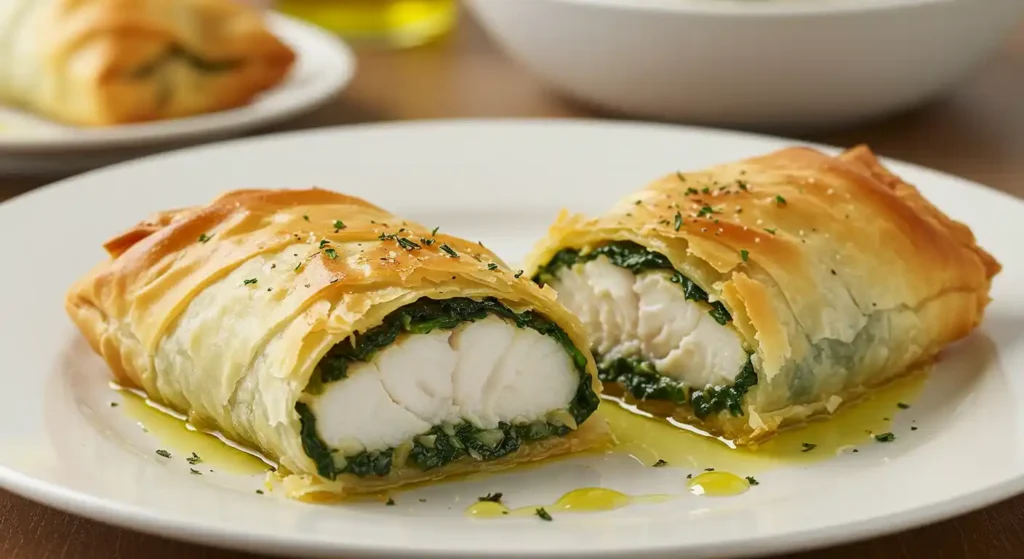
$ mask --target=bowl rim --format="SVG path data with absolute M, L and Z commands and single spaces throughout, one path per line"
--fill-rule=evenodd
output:
M 636 11 L 661 13 L 669 12 L 698 15 L 712 15 L 730 17 L 778 17 L 811 16 L 901 10 L 954 4 L 959 0 L 538 0 L 550 2 L 627 11 Z M 492 0 L 472 0 L 472 2 L 483 2 Z

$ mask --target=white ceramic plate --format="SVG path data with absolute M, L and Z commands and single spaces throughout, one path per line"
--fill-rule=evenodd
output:
M 73 178 L 0 205 L 0 252 L 4 265 L 0 287 L 0 486 L 67 511 L 139 530 L 216 545 L 293 555 L 468 557 L 472 556 L 635 557 L 757 554 L 812 547 L 901 530 L 980 507 L 1024 490 L 1024 379 L 1024 261 L 1018 240 L 1024 235 L 1024 203 L 967 181 L 907 164 L 891 164 L 944 210 L 971 225 L 979 238 L 1006 266 L 993 288 L 994 302 L 981 330 L 948 351 L 912 407 L 895 418 L 893 444 L 866 444 L 860 453 L 758 473 L 759 486 L 738 497 L 713 499 L 685 494 L 683 469 L 644 467 L 625 457 L 584 457 L 480 479 L 446 483 L 398 495 L 399 504 L 310 505 L 287 501 L 275 494 L 255 495 L 262 479 L 216 473 L 192 477 L 183 459 L 163 460 L 153 453 L 161 444 L 108 402 L 117 398 L 106 385 L 107 369 L 88 349 L 63 312 L 63 294 L 73 280 L 104 256 L 99 243 L 152 211 L 208 201 L 223 190 L 245 187 L 330 187 L 366 197 L 398 213 L 483 242 L 514 261 L 522 256 L 563 206 L 594 213 L 668 170 L 694 168 L 766 152 L 790 144 L 780 139 L 682 127 L 570 121 L 464 121 L 348 127 L 249 139 L 156 156 Z M 564 491 L 595 484 L 632 494 L 669 493 L 681 496 L 665 503 L 633 506 L 606 513 L 563 515 L 550 524 L 531 517 L 484 521 L 465 518 L 461 510 L 478 495 L 502 490 L 513 505 L 549 503 Z M 921 428 L 910 436 L 910 421 Z
M 178 147 L 201 140 L 217 139 L 292 118 L 329 100 L 349 82 L 355 71 L 355 57 L 344 43 L 319 28 L 279 14 L 268 13 L 269 27 L 296 52 L 296 61 L 291 72 L 282 84 L 261 94 L 250 104 L 234 109 L 179 119 L 99 128 L 72 127 L 50 121 L 7 107 L 0 106 L 0 172 L 10 173 L 58 172 L 95 166 L 170 147 Z

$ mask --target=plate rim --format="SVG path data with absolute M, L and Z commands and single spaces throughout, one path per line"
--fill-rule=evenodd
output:
M 279 554 L 303 554 L 326 555 L 342 552 L 371 557 L 390 557 L 407 555 L 411 550 L 396 543 L 383 543 L 371 547 L 358 542 L 331 542 L 308 540 L 299 545 L 287 537 L 205 526 L 199 522 L 169 518 L 144 508 L 99 497 L 66 486 L 44 481 L 0 464 L 0 487 L 33 501 L 97 521 L 147 533 L 211 546 Z M 1023 472 L 976 491 L 905 511 L 819 528 L 814 531 L 764 535 L 732 541 L 691 545 L 685 552 L 708 556 L 758 556 L 773 553 L 816 549 L 890 534 L 937 522 L 1011 498 L 1024 492 Z M 290 131 L 218 142 L 156 154 L 98 169 L 55 182 L 5 201 L 0 208 L 23 202 L 32 197 L 98 173 L 123 170 L 135 165 L 146 165 L 196 150 L 237 149 L 247 144 L 282 141 L 308 135 L 357 134 L 366 129 L 502 126 L 527 127 L 552 126 L 594 126 L 603 128 L 664 130 L 729 139 L 749 139 L 797 144 L 833 151 L 840 147 L 777 136 L 696 126 L 591 119 L 511 118 L 467 118 L 369 123 Z M 1019 198 L 975 181 L 912 163 L 883 157 L 883 161 L 974 188 L 981 187 L 1024 210 L 1024 203 Z M 415 554 L 427 557 L 473 557 L 476 550 L 420 549 Z M 646 544 L 642 551 L 649 553 L 679 553 L 682 543 Z M 554 550 L 530 555 L 544 557 L 582 556 L 583 551 Z M 622 557 L 626 552 L 621 549 L 584 552 L 589 557 Z M 523 554 L 507 550 L 489 550 L 496 557 L 517 557 Z
M 82 156 L 92 152 L 130 148 L 140 149 L 179 144 L 172 151 L 198 146 L 180 146 L 181 142 L 242 132 L 288 120 L 323 105 L 348 87 L 358 70 L 358 59 L 351 47 L 338 37 L 314 25 L 276 11 L 268 11 L 265 15 L 268 27 L 278 36 L 295 36 L 313 42 L 333 59 L 330 64 L 335 67 L 336 72 L 320 74 L 320 79 L 296 102 L 274 110 L 252 111 L 253 103 L 230 109 L 180 118 L 95 128 L 81 128 L 71 137 L 12 137 L 0 134 L 0 156 L 35 157 L 51 155 L 57 152 Z M 287 86 L 285 81 L 268 91 Z M 298 50 L 297 61 L 304 55 Z

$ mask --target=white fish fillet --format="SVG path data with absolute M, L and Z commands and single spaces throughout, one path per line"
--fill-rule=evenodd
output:
M 731 384 L 747 362 L 747 354 L 737 333 L 730 327 L 721 325 L 710 316 L 706 305 L 686 299 L 680 284 L 672 283 L 668 272 L 650 271 L 635 275 L 627 269 L 615 266 L 604 255 L 588 262 L 560 270 L 553 285 L 561 302 L 581 319 L 592 341 L 593 348 L 600 358 L 641 357 L 654 364 L 658 372 L 698 388 L 710 385 Z
M 528 328 L 520 328 L 498 317 L 491 316 L 482 320 L 463 324 L 452 330 L 439 330 L 426 334 L 405 335 L 378 353 L 371 361 L 357 363 L 349 369 L 347 378 L 327 384 L 322 394 L 310 402 L 320 436 L 327 445 L 349 455 L 364 450 L 382 450 L 395 447 L 427 431 L 435 425 L 465 421 L 485 429 L 497 427 L 499 422 L 529 421 L 543 417 L 549 412 L 566 408 L 574 396 L 579 383 L 579 375 L 565 349 L 550 337 Z

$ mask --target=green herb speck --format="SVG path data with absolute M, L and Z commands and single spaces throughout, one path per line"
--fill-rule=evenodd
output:
M 343 222 L 342 220 L 338 219 L 333 222 L 333 227 L 337 230 L 345 229 L 347 227 Z
M 651 466 L 656 468 L 661 467 L 668 465 L 668 462 L 662 459 L 659 459 Z
M 742 261 L 747 262 L 749 257 L 749 253 L 746 249 L 741 249 L 740 253 Z
M 202 473 L 196 469 L 190 468 L 190 473 L 193 475 L 202 475 Z
M 745 478 L 749 485 L 754 486 L 760 485 L 759 484 L 759 482 L 752 476 L 746 476 Z
M 385 506 L 393 506 L 395 505 L 395 501 L 391 498 L 389 498 L 385 504 L 387 505 Z
M 518 279 L 519 278 L 523 275 L 524 271 L 525 270 L 519 270 L 514 274 L 514 278 Z
M 902 402 L 898 402 L 896 406 L 900 409 L 909 409 L 910 407 L 910 405 Z
M 257 489 L 255 492 L 257 493 L 255 494 L 263 495 L 265 491 Z
M 248 278 L 243 281 L 243 285 L 249 285 L 256 284 L 258 280 L 256 279 L 258 278 Z
M 165 458 L 171 458 L 171 454 L 167 451 L 163 449 L 159 449 L 155 451 L 157 455 L 158 455 Z
M 764 230 L 769 233 L 773 235 L 777 235 L 776 234 L 777 229 L 773 228 L 765 228 Z
M 780 207 L 786 206 L 787 202 L 785 198 L 780 195 L 776 195 L 775 198 L 776 204 Z
M 681 213 L 677 211 L 674 218 L 674 227 L 675 231 L 679 231 L 683 223 L 683 219 Z
M 503 493 L 499 492 L 489 493 L 482 497 L 478 497 L 478 502 L 489 502 L 500 503 L 503 495 Z
M 329 248 L 324 251 L 325 255 L 332 260 L 337 258 L 337 254 L 335 249 L 331 248 Z
M 498 269 L 498 265 L 494 263 L 489 263 L 487 266 L 488 270 L 492 270 L 490 271 L 496 270 Z
M 213 237 L 204 233 L 199 236 L 198 241 L 198 242 L 202 243 L 206 243 L 207 242 Z
M 551 521 L 553 520 L 550 514 L 542 507 L 535 509 L 535 514 L 543 520 L 547 521 Z
M 801 443 L 802 448 L 801 452 L 808 452 L 816 448 L 817 446 L 816 444 L 812 443 L 802 442 L 804 443 Z
M 874 435 L 875 440 L 879 442 L 891 442 L 895 440 L 895 435 L 890 432 Z
M 460 258 L 457 252 L 445 243 L 442 243 L 439 247 L 442 251 L 449 255 L 449 257 L 454 258 Z
M 190 465 L 195 465 L 201 462 L 202 461 L 200 457 L 194 452 L 192 452 L 190 457 L 187 457 L 186 460 Z

